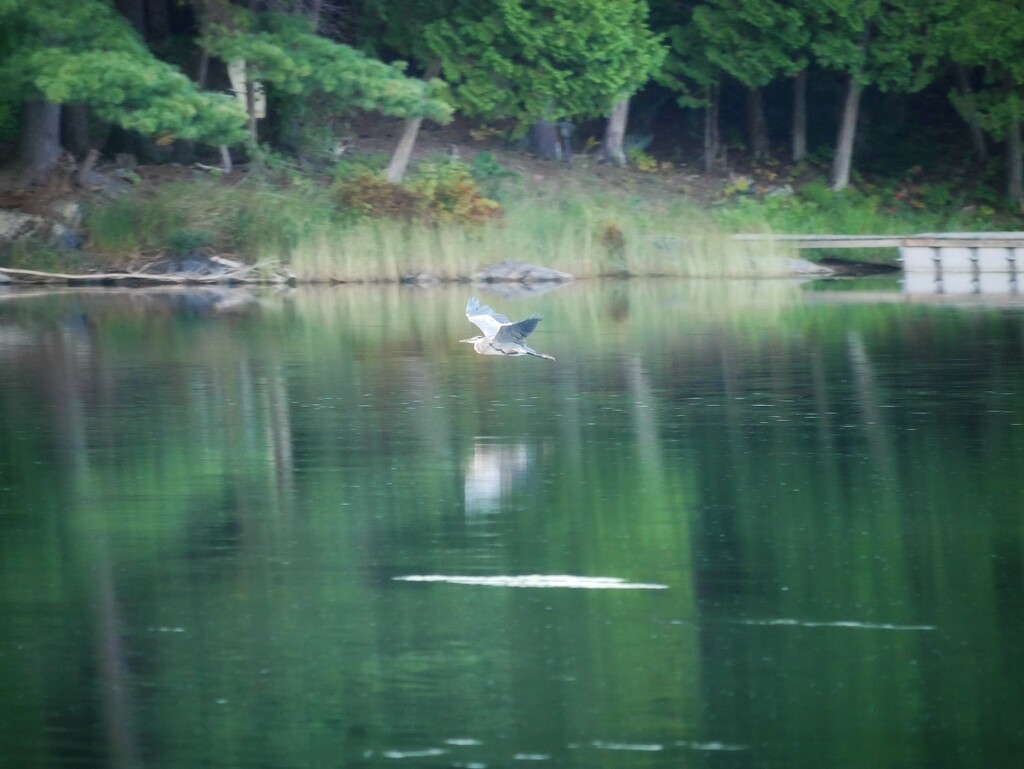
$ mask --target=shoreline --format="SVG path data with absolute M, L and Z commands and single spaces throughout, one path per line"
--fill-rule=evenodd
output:
M 747 280 L 824 279 L 888 273 L 900 271 L 868 263 L 839 263 L 819 266 L 800 260 L 793 260 L 790 269 L 761 271 L 743 275 L 730 274 L 632 273 L 621 271 L 578 276 L 562 273 L 564 277 L 533 279 L 491 277 L 481 278 L 478 273 L 453 276 L 434 276 L 423 273 L 401 277 L 347 278 L 336 276 L 299 277 L 288 271 L 268 274 L 253 266 L 224 274 L 124 272 L 70 273 L 0 267 L 0 287 L 25 287 L 45 285 L 90 288 L 200 287 L 207 286 L 283 286 L 408 285 L 424 287 L 435 285 L 499 285 L 535 288 L 557 286 L 575 282 L 612 279 Z
M 368 177 L 336 175 L 337 181 L 310 173 L 301 185 L 267 171 L 237 170 L 227 179 L 183 166 L 136 166 L 137 186 L 108 196 L 94 190 L 66 189 L 52 201 L 35 200 L 35 213 L 8 212 L 10 230 L 24 227 L 28 238 L 12 242 L 9 258 L 0 262 L 0 285 L 246 285 L 433 284 L 481 282 L 533 282 L 516 278 L 480 278 L 481 272 L 513 255 L 561 271 L 565 279 L 620 277 L 795 278 L 881 274 L 900 270 L 896 255 L 866 247 L 854 257 L 824 247 L 811 256 L 784 241 L 814 231 L 889 231 L 897 226 L 892 221 L 801 218 L 798 227 L 788 220 L 772 221 L 772 213 L 809 214 L 822 207 L 813 197 L 775 182 L 744 197 L 722 191 L 728 179 L 673 171 L 653 173 L 606 167 L 584 156 L 569 167 L 494 148 L 473 147 L 463 154 L 475 161 L 439 160 L 429 145 L 418 160 L 429 171 L 451 175 L 450 186 L 499 207 L 500 217 L 461 220 L 462 203 L 436 220 L 391 215 L 376 185 L 361 189 Z M 904 232 L 962 229 L 954 221 L 903 221 L 897 229 Z M 357 216 L 338 196 L 353 189 L 370 197 L 355 201 L 370 208 Z M 376 156 L 364 149 L 345 159 L 359 169 Z M 828 198 L 844 211 L 852 196 Z M 490 160 L 479 167 L 472 165 L 480 156 Z M 114 179 L 118 169 L 102 169 Z M 772 237 L 773 230 L 795 234 Z

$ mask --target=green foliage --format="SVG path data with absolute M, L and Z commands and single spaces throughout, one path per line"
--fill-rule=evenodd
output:
M 215 241 L 215 234 L 207 229 L 197 229 L 185 227 L 170 231 L 166 237 L 166 244 L 171 253 L 177 256 L 185 256 L 200 250 L 212 246 Z
M 979 66 L 987 69 L 995 82 L 1007 75 L 1016 84 L 1024 84 L 1024 59 L 1020 55 L 1024 41 L 1024 7 L 1017 3 L 1000 0 L 943 0 L 949 11 L 941 24 L 935 31 L 953 61 L 969 66 Z
M 88 233 L 87 248 L 110 260 L 123 261 L 154 253 L 185 253 L 200 248 L 250 261 L 266 258 L 283 259 L 299 239 L 332 216 L 332 207 L 328 196 L 317 188 L 306 185 L 289 185 L 287 192 L 255 177 L 242 184 L 228 186 L 214 179 L 204 179 L 167 184 L 151 196 L 126 196 L 110 202 L 93 206 L 86 213 L 84 225 Z
M 339 137 L 349 134 L 349 128 L 343 116 L 335 108 L 335 99 L 322 94 L 298 95 L 287 94 L 274 89 L 268 95 L 267 112 L 275 118 L 264 122 L 261 137 L 264 142 L 270 142 L 279 150 L 294 156 L 306 167 L 321 168 L 333 165 L 343 147 Z
M 481 151 L 474 157 L 469 166 L 469 172 L 488 198 L 496 198 L 505 179 L 514 178 L 518 176 L 516 172 L 499 164 L 493 153 L 486 151 Z
M 169 138 L 198 140 L 214 144 L 232 144 L 244 140 L 243 119 L 238 103 L 226 95 L 200 92 L 185 75 L 154 59 L 141 58 L 127 51 L 88 51 L 76 55 L 52 48 L 45 48 L 31 57 L 31 63 L 36 72 L 34 82 L 47 100 L 62 103 L 79 102 L 89 104 L 97 116 L 148 136 L 163 135 Z
M 669 52 L 662 67 L 656 74 L 657 81 L 676 92 L 678 104 L 687 108 L 701 108 L 707 105 L 711 90 L 718 84 L 721 78 L 721 69 L 706 56 L 707 41 L 701 33 L 700 28 L 693 20 L 693 8 L 688 5 L 665 2 L 655 5 L 654 11 L 659 27 L 666 30 Z
M 231 144 L 247 140 L 245 110 L 237 99 L 226 94 L 202 92 L 179 69 L 155 58 L 123 17 L 106 0 L 83 0 L 71 4 L 57 0 L 7 0 L 8 9 L 0 20 L 0 77 L 18 101 L 38 97 L 57 103 L 86 103 L 96 117 L 142 134 L 167 140 L 183 139 L 215 144 Z M 426 116 L 445 123 L 452 110 L 441 98 L 441 85 L 403 76 L 401 64 L 387 65 L 313 33 L 304 15 L 253 12 L 223 4 L 203 9 L 210 16 L 201 43 L 216 56 L 245 59 L 256 77 L 287 96 L 329 96 L 331 110 L 372 109 L 395 116 Z
M 177 69 L 154 58 L 123 17 L 101 0 L 83 0 L 73 3 L 44 0 L 33 2 L 11 2 L 12 10 L 0 19 L 0 39 L 13 42 L 0 57 L 0 77 L 19 99 L 40 98 L 59 103 L 87 103 L 100 118 L 150 136 L 191 139 L 213 144 L 231 144 L 244 139 L 244 112 L 234 100 L 224 95 L 199 91 L 191 81 Z
M 150 203 L 141 199 L 125 197 L 105 204 L 95 205 L 86 210 L 83 223 L 88 233 L 87 248 L 102 257 L 109 263 L 116 264 L 133 257 L 145 246 L 153 245 L 149 241 L 143 228 L 140 224 L 144 210 Z
M 230 22 L 213 24 L 203 40 L 206 49 L 226 60 L 245 59 L 254 79 L 264 82 L 286 94 L 303 95 L 321 94 L 332 97 L 338 109 L 376 111 L 396 117 L 428 117 L 439 122 L 446 122 L 451 118 L 452 108 L 440 98 L 440 84 L 426 82 L 403 75 L 404 65 L 398 63 L 389 65 L 368 57 L 351 47 L 314 34 L 306 17 L 274 13 L 259 14 L 235 8 Z
M 913 177 L 883 186 L 864 185 L 862 189 L 851 187 L 836 193 L 822 180 L 807 183 L 790 195 L 754 195 L 747 179 L 749 195 L 731 195 L 729 201 L 716 210 L 716 217 L 723 228 L 736 232 L 763 231 L 815 234 L 904 234 L 914 232 L 1000 229 L 1001 223 L 992 216 L 992 209 L 968 203 L 968 196 L 949 183 L 925 183 Z
M 426 25 L 423 31 L 426 48 L 442 61 L 444 74 L 462 111 L 486 118 L 511 117 L 525 124 L 539 120 L 604 114 L 614 101 L 635 92 L 659 65 L 665 53 L 660 39 L 647 28 L 647 4 L 635 0 L 503 0 L 491 4 L 466 1 L 457 3 L 450 13 Z
M 805 5 L 805 12 L 813 27 L 809 45 L 819 64 L 857 78 L 863 85 L 874 85 L 884 91 L 916 91 L 928 84 L 934 75 L 934 69 L 942 53 L 941 40 L 933 31 L 950 13 L 949 3 L 942 0 L 874 0 L 870 3 L 859 0 L 819 0 Z
M 657 159 L 638 148 L 634 147 L 629 149 L 627 153 L 628 158 L 632 166 L 638 170 L 644 172 L 655 172 L 660 168 Z
M 348 181 L 364 175 L 379 175 L 387 167 L 388 157 L 385 153 L 375 152 L 353 152 L 344 154 L 337 162 L 333 170 L 333 177 L 336 182 Z
M 480 151 L 473 159 L 470 164 L 469 170 L 475 180 L 482 181 L 517 176 L 516 172 L 501 165 L 497 160 L 493 153 L 488 151 Z
M 693 21 L 701 36 L 707 43 L 704 53 L 709 63 L 722 69 L 747 86 L 763 87 L 781 76 L 791 75 L 806 68 L 809 31 L 805 14 L 791 3 L 778 0 L 709 0 L 693 9 Z
M 1024 114 L 1024 58 L 1019 54 L 1024 48 L 1024 9 L 1018 3 L 1006 3 L 999 0 L 984 0 L 968 3 L 964 0 L 951 0 L 955 12 L 937 29 L 937 36 L 944 41 L 952 60 L 964 66 L 981 68 L 984 78 L 982 89 L 968 102 L 961 93 L 951 93 L 950 98 L 956 108 L 966 117 L 975 116 L 984 130 L 998 140 L 1002 140 L 1012 124 Z

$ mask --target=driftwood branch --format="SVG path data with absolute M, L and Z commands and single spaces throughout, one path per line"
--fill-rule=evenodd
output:
M 163 274 L 134 271 L 78 274 L 49 272 L 14 268 L 0 268 L 0 275 L 9 277 L 12 284 L 62 283 L 72 285 L 116 284 L 141 285 L 180 285 L 257 283 L 278 283 L 287 282 L 288 278 L 274 273 L 258 271 L 259 265 L 246 265 L 224 259 L 225 266 L 231 266 L 231 270 L 215 274 L 208 274 L 192 272 Z

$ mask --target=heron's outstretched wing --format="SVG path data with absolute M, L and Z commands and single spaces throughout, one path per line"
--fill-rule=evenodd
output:
M 479 304 L 475 297 L 471 297 L 468 302 L 466 310 L 467 318 L 480 329 L 485 337 L 491 337 L 499 331 L 503 324 L 508 323 L 508 318 L 496 312 L 488 306 Z
M 521 321 L 514 323 L 502 324 L 494 338 L 493 343 L 498 344 L 511 342 L 518 344 L 522 344 L 526 338 L 536 327 L 542 318 L 535 315 Z

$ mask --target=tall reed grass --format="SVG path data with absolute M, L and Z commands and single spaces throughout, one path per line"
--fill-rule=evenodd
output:
M 757 252 L 733 240 L 708 212 L 684 203 L 603 197 L 581 189 L 539 191 L 523 188 L 503 199 L 503 217 L 475 224 L 429 223 L 382 218 L 354 218 L 339 208 L 335 191 L 300 178 L 285 186 L 251 178 L 233 186 L 209 178 L 165 185 L 149 196 L 124 197 L 88 211 L 89 249 L 113 264 L 143 261 L 150 257 L 183 256 L 196 249 L 285 269 L 301 282 L 378 282 L 410 279 L 469 280 L 481 268 L 507 259 L 535 263 L 582 277 L 614 275 L 736 277 L 786 274 L 783 246 L 759 246 Z
M 473 226 L 413 224 L 380 219 L 318 227 L 299 239 L 287 256 L 288 266 L 300 281 L 376 281 L 422 277 L 439 280 L 469 279 L 481 268 L 508 259 L 544 265 L 579 277 L 616 276 L 673 276 L 732 277 L 778 275 L 788 272 L 783 257 L 789 255 L 783 246 L 759 245 L 760 252 L 752 253 L 749 245 L 737 243 L 698 210 L 651 214 L 585 199 L 551 201 L 523 199 L 507 203 L 503 219 Z

